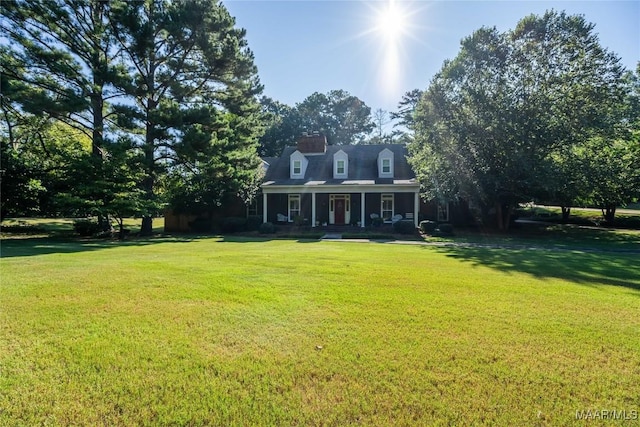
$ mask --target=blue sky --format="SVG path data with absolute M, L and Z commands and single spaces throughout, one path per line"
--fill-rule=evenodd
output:
M 360 98 L 371 108 L 393 111 L 404 93 L 414 88 L 425 89 L 432 77 L 441 67 L 444 60 L 453 58 L 458 53 L 460 40 L 482 26 L 495 27 L 502 31 L 514 28 L 520 19 L 532 13 L 542 14 L 549 9 L 564 10 L 571 14 L 581 14 L 594 25 L 601 44 L 617 54 L 626 68 L 633 69 L 640 58 L 640 1 L 412 1 L 396 0 L 390 13 L 388 1 L 333 0 L 325 1 L 223 0 L 239 27 L 246 28 L 249 46 L 254 53 L 261 80 L 265 87 L 264 94 L 286 104 L 293 105 L 316 91 L 325 93 L 333 89 L 343 89 Z M 386 21 L 392 15 L 398 15 L 401 28 L 392 33 L 393 22 Z

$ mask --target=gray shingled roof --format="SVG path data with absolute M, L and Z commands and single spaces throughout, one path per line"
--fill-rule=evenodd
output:
M 389 144 L 385 145 L 347 145 L 337 146 L 333 145 L 327 146 L 325 154 L 307 155 L 308 164 L 304 179 L 290 179 L 290 155 L 296 151 L 297 147 L 286 147 L 281 155 L 277 160 L 271 159 L 264 181 L 272 185 L 300 185 L 310 181 L 324 181 L 328 185 L 338 184 L 348 181 L 371 181 L 377 184 L 393 184 L 395 180 L 409 180 L 414 179 L 415 175 L 406 159 L 407 153 L 405 146 L 397 144 Z M 378 178 L 378 170 L 377 161 L 379 153 L 386 148 L 394 153 L 394 178 Z M 333 179 L 333 155 L 341 149 L 349 156 L 348 179 Z

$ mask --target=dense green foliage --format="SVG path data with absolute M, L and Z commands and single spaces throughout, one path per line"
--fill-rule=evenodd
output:
M 432 234 L 436 230 L 438 225 L 437 222 L 429 220 L 424 220 L 419 223 L 419 225 L 420 231 L 425 234 Z
M 241 217 L 229 217 L 223 218 L 220 225 L 220 229 L 221 233 L 226 234 L 240 232 L 247 230 L 247 218 Z
M 400 220 L 393 223 L 393 229 L 395 233 L 408 235 L 416 233 L 416 228 L 414 222 L 411 220 Z
M 3 186 L 17 188 L 24 200 L 19 200 L 9 191 L 2 193 L 3 214 L 70 212 L 115 216 L 137 215 L 143 217 L 142 232 L 150 233 L 152 217 L 169 201 L 177 208 L 211 210 L 233 195 L 250 200 L 256 190 L 260 172 L 256 141 L 262 129 L 257 98 L 261 90 L 251 52 L 247 46 L 244 30 L 235 28 L 235 22 L 221 3 L 201 0 L 173 1 L 124 1 L 98 2 L 85 0 L 17 1 L 2 2 L 2 28 L 9 42 L 0 46 L 2 58 L 2 108 L 6 130 L 1 133 L 3 164 L 11 176 Z M 46 129 L 60 122 L 84 134 L 70 133 L 67 138 L 70 148 L 89 138 L 85 154 L 65 151 L 59 160 L 49 153 L 52 145 L 57 143 Z M 43 146 L 47 161 L 58 161 L 54 169 L 68 171 L 54 183 L 41 176 L 49 171 L 42 161 L 34 162 L 25 157 L 36 153 Z M 61 207 L 44 209 L 42 203 L 34 207 L 34 200 L 51 193 L 61 193 Z M 25 137 L 36 125 L 38 147 Z
M 68 0 L 46 1 L 18 1 L 2 2 L 0 26 L 10 42 L 0 46 L 1 65 L 0 81 L 3 126 L 0 135 L 2 148 L 4 176 L 2 198 L 3 214 L 19 215 L 33 211 L 39 214 L 49 214 L 57 210 L 51 202 L 51 195 L 67 189 L 59 181 L 65 178 L 63 172 L 77 160 L 85 161 L 84 155 L 77 149 L 88 141 L 89 147 L 82 147 L 93 156 L 97 169 L 105 153 L 105 119 L 111 113 L 104 101 L 109 91 L 107 80 L 117 81 L 117 68 L 112 63 L 113 55 L 105 22 L 108 5 L 104 2 L 87 2 Z M 89 197 L 96 205 L 104 204 L 96 194 Z M 21 177 L 26 173 L 30 178 L 26 186 Z
M 630 130 L 629 109 L 625 109 L 625 100 L 630 94 L 630 85 L 625 82 L 618 58 L 600 45 L 593 26 L 582 17 L 548 11 L 544 16 L 529 16 L 520 21 L 514 30 L 502 33 L 493 28 L 483 28 L 463 40 L 458 57 L 445 63 L 421 98 L 413 115 L 405 121 L 415 134 L 411 144 L 412 162 L 429 198 L 462 198 L 473 202 L 485 217 L 492 213 L 499 228 L 507 228 L 513 211 L 521 201 L 544 200 L 571 206 L 581 199 L 600 204 L 605 202 L 580 190 L 583 181 L 587 183 L 583 190 L 600 187 L 602 174 L 626 189 L 622 192 L 610 185 L 603 185 L 603 192 L 616 203 L 627 203 L 639 194 L 638 179 L 628 179 L 630 160 L 638 151 Z M 616 167 L 606 159 L 618 158 L 622 152 L 628 152 Z M 577 156 L 581 150 L 586 150 L 584 156 Z M 603 167 L 616 168 L 605 172 Z
M 271 222 L 265 222 L 261 224 L 260 225 L 258 229 L 261 234 L 271 234 L 275 233 L 276 229 L 275 225 Z
M 102 231 L 101 226 L 98 222 L 91 219 L 82 219 L 74 221 L 73 226 L 74 232 L 83 237 L 95 236 Z
M 294 145 L 298 136 L 304 130 L 300 116 L 296 108 L 287 105 L 267 97 L 262 97 L 260 101 L 264 120 L 266 126 L 264 134 L 259 138 L 260 146 L 259 151 L 261 156 L 271 157 L 275 157 L 280 155 L 284 147 Z
M 296 139 L 303 132 L 319 131 L 327 137 L 327 143 L 331 145 L 345 145 L 363 142 L 374 129 L 371 110 L 363 101 L 343 90 L 333 90 L 325 94 L 316 92 L 306 98 L 301 102 L 292 107 L 286 105 L 265 97 L 261 101 L 267 121 L 267 127 L 265 133 L 260 141 L 260 151 L 263 156 L 278 156 L 282 151 L 284 147 L 295 144 Z
M 262 90 L 245 37 L 221 2 L 205 0 L 174 1 L 6 0 L 0 4 L 0 26 L 5 36 L 0 42 L 0 110 L 1 216 L 44 215 L 91 215 L 114 218 L 121 224 L 125 216 L 143 217 L 142 232 L 152 232 L 152 218 L 168 204 L 174 212 L 191 212 L 210 219 L 214 211 L 238 197 L 247 203 L 254 198 L 264 173 L 258 156 L 277 156 L 304 131 L 321 131 L 331 144 L 400 142 L 409 145 L 413 164 L 427 199 L 466 199 L 477 209 L 483 220 L 491 219 L 501 228 L 507 228 L 517 204 L 531 201 L 562 206 L 566 218 L 572 206 L 598 206 L 608 222 L 613 223 L 616 208 L 640 199 L 640 69 L 624 72 L 616 56 L 602 47 L 592 25 L 582 17 L 555 12 L 526 17 L 511 31 L 482 28 L 463 40 L 458 56 L 444 64 L 427 89 L 406 92 L 392 116 L 399 128 L 392 134 L 385 133 L 386 113 L 379 109 L 374 112 L 361 100 L 343 90 L 315 93 L 292 107 L 266 97 L 257 100 Z
M 40 118 L 52 118 L 60 120 L 81 131 L 91 138 L 93 155 L 100 157 L 104 155 L 105 132 L 108 128 L 108 118 L 111 113 L 107 100 L 118 93 L 116 86 L 121 82 L 122 68 L 116 59 L 119 52 L 111 35 L 110 24 L 110 2 L 78 0 L 11 0 L 2 2 L 0 26 L 10 42 L 1 47 L 9 59 L 3 62 L 3 93 L 24 112 L 33 114 Z M 14 96 L 13 88 L 21 88 L 21 96 Z
M 144 139 L 140 141 L 140 148 L 144 155 L 144 177 L 141 184 L 147 201 L 156 199 L 158 177 L 166 166 L 177 166 L 170 172 L 177 177 L 168 188 L 173 193 L 172 206 L 184 207 L 186 201 L 196 199 L 194 204 L 205 210 L 219 205 L 227 192 L 236 195 L 256 172 L 259 162 L 255 145 L 259 128 L 257 103 L 255 97 L 261 90 L 253 63 L 253 55 L 247 48 L 244 31 L 234 27 L 234 21 L 222 4 L 198 0 L 175 2 L 118 2 L 114 7 L 114 34 L 126 54 L 132 77 L 125 91 L 135 102 L 134 107 L 127 107 L 129 121 L 137 128 L 144 130 Z M 151 232 L 152 211 L 144 215 L 142 233 Z

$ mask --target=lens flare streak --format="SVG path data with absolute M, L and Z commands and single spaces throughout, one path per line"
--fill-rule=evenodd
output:
M 402 85 L 402 68 L 405 57 L 403 53 L 403 45 L 407 38 L 411 37 L 414 26 L 412 22 L 413 17 L 418 11 L 411 3 L 393 0 L 387 0 L 383 2 L 367 3 L 372 12 L 368 29 L 361 35 L 366 36 L 372 36 L 376 39 L 376 43 L 380 48 L 378 52 L 378 75 L 377 79 L 379 88 L 387 99 L 397 99 Z

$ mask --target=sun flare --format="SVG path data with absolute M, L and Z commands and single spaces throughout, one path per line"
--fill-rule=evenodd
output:
M 405 33 L 409 24 L 409 16 L 395 0 L 389 0 L 384 7 L 377 11 L 376 24 L 376 32 L 380 33 L 385 39 L 388 42 L 394 43 L 399 42 L 402 37 Z
M 371 46 L 375 64 L 372 72 L 377 75 L 376 89 L 389 101 L 396 100 L 403 94 L 403 79 L 411 60 L 407 53 L 409 43 L 425 43 L 417 37 L 423 32 L 424 27 L 415 23 L 420 15 L 424 22 L 424 11 L 430 7 L 431 1 L 405 0 L 360 0 L 362 4 L 368 8 L 368 13 L 364 14 L 362 22 L 363 31 L 354 37 L 359 38 L 367 38 Z
M 411 35 L 411 9 L 408 3 L 395 0 L 386 0 L 374 9 L 372 32 L 376 34 L 380 42 L 380 52 L 381 56 L 378 70 L 379 76 L 379 87 L 388 99 L 392 99 L 397 97 L 400 90 L 402 78 L 403 46 L 406 37 Z

